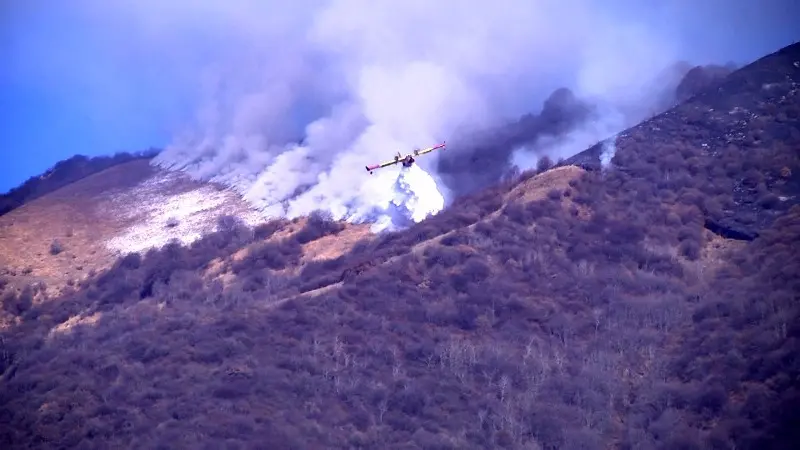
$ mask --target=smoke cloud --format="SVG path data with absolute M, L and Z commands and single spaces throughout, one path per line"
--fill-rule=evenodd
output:
M 445 205 L 445 199 L 438 189 L 436 182 L 430 175 L 414 164 L 408 168 L 402 168 L 400 173 L 392 187 L 391 191 L 385 197 L 389 201 L 375 209 L 375 215 L 370 219 L 374 223 L 371 228 L 372 232 L 393 231 L 405 228 L 441 211 Z
M 175 94 L 192 113 L 192 120 L 184 120 L 156 164 L 229 185 L 268 215 L 300 216 L 317 209 L 328 210 L 336 220 L 371 221 L 395 191 L 399 168 L 388 168 L 369 177 L 364 166 L 422 147 L 465 135 L 465 131 L 490 128 L 537 109 L 554 88 L 569 86 L 577 96 L 600 106 L 591 120 L 564 139 L 534 143 L 552 155 L 567 157 L 612 134 L 652 109 L 654 86 L 663 70 L 679 59 L 690 60 L 680 20 L 693 12 L 685 1 L 642 8 L 632 1 L 529 0 L 445 0 L 435 1 L 305 0 L 292 2 L 234 1 L 134 1 L 102 2 L 91 0 L 86 13 L 107 31 L 130 36 L 119 46 L 138 55 L 137 62 L 170 81 Z M 436 175 L 437 151 L 416 159 L 421 174 L 429 174 L 446 203 L 453 196 Z M 523 148 L 513 154 L 513 163 L 525 169 L 536 159 Z
M 300 216 L 322 207 L 336 218 L 357 221 L 374 220 L 374 210 L 385 202 L 389 176 L 367 177 L 362 167 L 416 147 L 437 143 L 464 130 L 490 127 L 529 110 L 540 86 L 569 66 L 577 68 L 578 92 L 589 97 L 610 98 L 622 105 L 638 105 L 642 81 L 675 60 L 669 40 L 659 39 L 642 26 L 619 24 L 584 2 L 503 0 L 500 4 L 454 0 L 434 3 L 425 1 L 395 2 L 388 8 L 385 3 L 356 0 L 338 0 L 310 5 L 284 37 L 286 43 L 277 54 L 264 55 L 264 63 L 235 77 L 230 94 L 212 85 L 202 119 L 158 158 L 156 163 L 234 186 L 251 202 L 270 215 Z M 311 120 L 300 135 L 290 133 L 304 112 Z M 424 169 L 432 170 L 437 154 L 417 159 Z M 308 106 L 313 97 L 322 108 L 312 112 Z M 326 62 L 320 74 L 314 62 Z
M 616 153 L 616 136 L 613 137 L 604 142 L 602 147 L 602 151 L 600 157 L 600 161 L 602 169 L 606 170 L 611 167 L 613 159 Z
M 645 117 L 642 106 L 656 106 L 658 97 L 643 96 L 638 103 L 629 103 L 634 106 L 626 112 L 625 104 L 615 103 L 597 103 L 590 117 L 565 134 L 559 136 L 545 135 L 526 145 L 521 146 L 512 152 L 510 164 L 521 170 L 528 170 L 536 167 L 540 158 L 546 156 L 555 161 L 568 158 L 590 147 L 600 141 L 611 138 L 625 128 L 635 124 Z M 666 84 L 667 90 L 674 85 Z M 604 168 L 605 163 L 601 162 Z

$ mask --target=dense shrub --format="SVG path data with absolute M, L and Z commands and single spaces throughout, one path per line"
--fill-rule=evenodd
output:
M 321 211 L 315 211 L 308 217 L 306 225 L 300 231 L 295 234 L 295 237 L 300 244 L 305 244 L 325 236 L 335 234 L 344 229 L 344 224 L 333 220 L 330 215 Z
M 300 245 L 296 240 L 290 239 L 284 239 L 277 242 L 263 242 L 257 243 L 248 251 L 247 256 L 234 263 L 232 267 L 237 274 L 251 270 L 256 270 L 266 268 L 274 270 L 281 270 L 289 266 L 297 263 L 302 253 L 302 249 Z
M 287 223 L 285 220 L 279 219 L 275 219 L 263 224 L 261 224 L 256 226 L 253 231 L 254 235 L 254 239 L 259 240 L 265 240 L 271 237 L 275 233 L 285 227 Z
M 8 291 L 3 295 L 2 304 L 4 310 L 14 315 L 21 315 L 28 311 L 33 305 L 33 291 L 30 286 L 26 286 L 19 294 L 13 291 Z
M 537 160 L 536 168 L 537 172 L 541 173 L 548 170 L 553 167 L 553 163 L 552 159 L 548 156 L 544 155 Z
M 56 255 L 60 254 L 63 250 L 63 246 L 59 240 L 58 239 L 54 239 L 53 241 L 52 239 L 49 249 L 49 251 L 51 255 Z
M 446 246 L 431 245 L 427 247 L 423 253 L 425 258 L 427 267 L 433 267 L 438 266 L 448 268 L 460 265 L 470 256 L 470 252 Z

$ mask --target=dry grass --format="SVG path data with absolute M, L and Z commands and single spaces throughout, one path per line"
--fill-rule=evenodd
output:
M 561 166 L 549 170 L 525 181 L 510 191 L 505 197 L 505 203 L 509 203 L 515 201 L 526 203 L 545 199 L 551 190 L 556 189 L 563 192 L 571 189 L 569 183 L 580 178 L 586 171 L 578 166 Z M 573 202 L 571 197 L 561 197 L 562 207 L 568 208 L 575 207 L 578 211 L 578 217 L 584 220 L 588 220 L 591 215 L 590 209 L 583 205 Z
M 58 325 L 50 330 L 49 337 L 52 337 L 58 334 L 67 333 L 77 326 L 82 325 L 95 325 L 102 317 L 102 312 L 95 312 L 85 315 L 73 316 L 66 321 Z
M 99 272 L 109 267 L 118 256 L 106 246 L 109 240 L 122 234 L 142 218 L 136 212 L 137 205 L 126 204 L 118 200 L 121 194 L 129 193 L 143 183 L 164 172 L 151 166 L 147 160 L 136 160 L 109 168 L 52 192 L 0 217 L 0 264 L 11 277 L 11 283 L 18 287 L 34 282 L 44 282 L 49 296 L 58 295 L 71 282 L 77 282 L 87 278 L 92 271 Z M 187 177 L 177 177 L 159 186 L 159 193 L 168 196 L 188 192 L 204 185 Z M 56 239 L 64 250 L 57 254 L 51 254 L 51 245 Z
M 530 178 L 521 183 L 504 196 L 504 206 L 513 202 L 527 203 L 545 199 L 549 191 L 556 189 L 563 191 L 570 189 L 569 182 L 577 179 L 586 171 L 576 166 L 565 166 L 555 168 Z M 575 203 L 569 198 L 561 197 L 562 207 L 569 208 L 574 205 L 579 209 L 579 217 L 586 219 L 590 216 L 589 208 Z M 416 245 L 411 251 L 417 252 L 434 243 L 438 243 L 443 238 L 452 234 L 455 230 Z M 478 223 L 491 220 L 499 216 L 503 207 L 488 215 Z M 470 231 L 476 227 L 477 223 L 467 227 Z M 535 223 L 530 225 L 535 226 Z
M 155 170 L 144 160 L 122 164 L 83 179 L 46 195 L 0 217 L 0 264 L 12 273 L 22 277 L 17 281 L 44 281 L 55 294 L 69 281 L 85 279 L 91 270 L 99 271 L 109 266 L 116 257 L 104 246 L 104 241 L 123 227 L 115 215 L 107 213 L 99 207 L 112 192 L 130 188 L 154 174 Z M 56 255 L 51 254 L 50 247 L 55 238 L 63 246 L 63 251 Z
M 316 261 L 334 259 L 348 253 L 359 240 L 371 235 L 369 225 L 357 224 L 345 224 L 345 228 L 337 234 L 326 236 L 303 245 L 303 254 L 300 267 L 288 268 L 282 270 L 272 271 L 278 275 L 290 276 L 297 275 L 305 263 Z M 305 227 L 307 221 L 306 217 L 295 220 L 266 239 L 257 241 L 238 250 L 230 256 L 231 263 L 243 260 L 253 250 L 254 246 L 266 242 L 276 242 L 282 239 L 290 238 Z M 237 279 L 237 275 L 232 272 L 231 265 L 218 258 L 210 262 L 203 275 L 206 280 L 220 280 L 225 288 L 230 287 Z M 341 284 L 335 284 L 304 293 L 298 296 L 280 300 L 280 304 L 293 299 L 305 298 L 317 295 Z
M 702 252 L 700 259 L 705 266 L 710 267 L 720 267 L 724 264 L 730 262 L 730 253 L 744 249 L 748 244 L 744 241 L 725 238 L 708 231 L 706 233 L 706 244 Z
M 551 189 L 567 189 L 571 180 L 579 178 L 585 171 L 577 166 L 562 166 L 550 170 L 526 180 L 507 193 L 505 197 L 506 202 L 519 201 L 524 203 L 544 199 Z
M 317 240 L 310 242 L 304 246 L 303 262 L 308 262 L 312 261 L 334 259 L 349 252 L 358 241 L 371 235 L 370 226 L 362 224 L 347 224 L 343 230 L 335 235 L 325 236 Z

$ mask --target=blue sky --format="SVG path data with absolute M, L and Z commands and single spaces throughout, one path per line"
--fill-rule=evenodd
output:
M 205 14 L 189 14 L 178 6 L 155 6 L 159 2 L 139 1 L 133 14 L 121 7 L 112 11 L 95 0 L 53 2 L 30 0 L 4 3 L 0 12 L 0 121 L 0 153 L 0 192 L 4 192 L 73 154 L 100 155 L 166 145 L 179 127 L 191 119 L 196 112 L 196 88 L 188 78 L 207 62 L 218 62 L 224 46 L 217 46 L 220 39 L 228 39 L 230 21 L 213 22 L 212 17 L 224 9 L 238 20 L 249 15 L 245 6 L 212 6 L 210 1 L 187 2 L 192 5 L 203 4 Z M 730 0 L 664 1 L 655 10 L 651 3 L 638 0 L 610 0 L 599 3 L 615 15 L 640 20 L 648 26 L 668 28 L 683 50 L 682 57 L 693 62 L 748 62 L 799 39 L 791 18 L 800 17 L 800 2 L 785 0 L 742 1 Z M 155 40 L 153 29 L 160 27 L 178 29 L 165 40 L 162 34 Z M 248 1 L 232 1 L 216 3 L 243 5 Z M 135 4 L 124 0 L 107 4 Z
M 44 171 L 58 161 L 76 154 L 99 155 L 123 151 L 137 151 L 168 142 L 170 123 L 182 115 L 180 98 L 169 93 L 171 80 L 159 80 L 157 73 L 144 67 L 137 68 L 138 54 L 121 54 L 113 48 L 116 42 L 103 39 L 110 36 L 104 30 L 92 29 L 92 23 L 68 7 L 69 2 L 44 2 L 36 0 L 29 2 L 16 2 L 2 6 L 6 11 L 0 19 L 0 59 L 3 69 L 0 73 L 0 121 L 3 125 L 0 140 L 3 163 L 0 167 L 0 191 L 5 191 Z

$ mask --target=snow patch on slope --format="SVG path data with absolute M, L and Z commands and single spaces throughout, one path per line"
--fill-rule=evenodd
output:
M 180 184 L 185 183 L 186 175 L 175 172 L 169 172 L 148 179 L 132 190 L 111 195 L 104 207 L 117 214 L 122 214 L 121 220 L 128 221 L 132 224 L 121 233 L 106 242 L 107 248 L 120 254 L 146 251 L 151 248 L 159 248 L 174 240 L 184 245 L 188 245 L 205 235 L 216 230 L 218 218 L 225 215 L 238 217 L 248 225 L 253 226 L 266 221 L 258 212 L 246 207 L 240 196 L 233 192 L 217 189 L 210 185 L 206 185 L 189 189 L 176 189 Z

